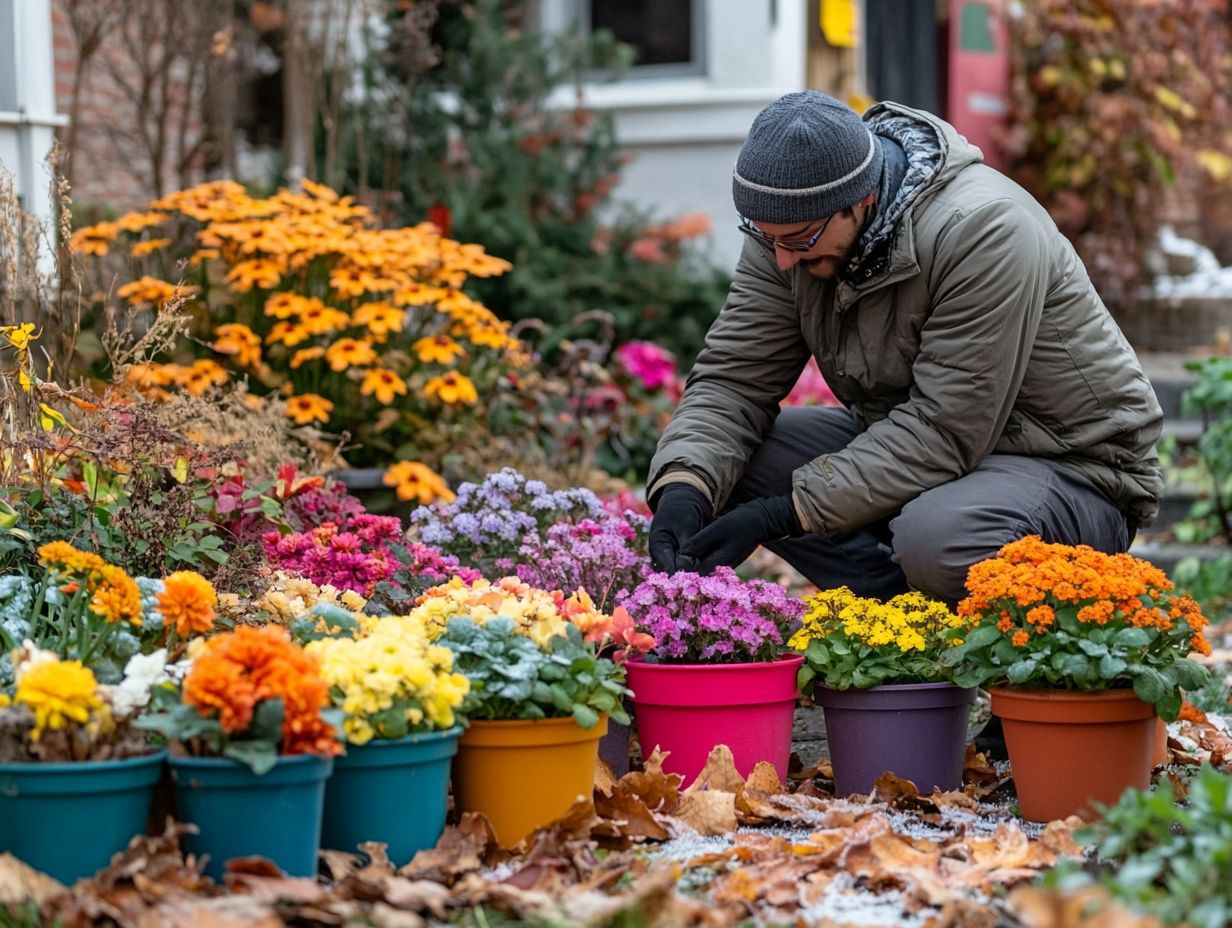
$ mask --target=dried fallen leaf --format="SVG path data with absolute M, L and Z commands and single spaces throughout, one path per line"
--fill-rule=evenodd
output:
M 659 822 L 646 804 L 628 785 L 621 782 L 613 785 L 611 792 L 606 795 L 596 790 L 595 801 L 595 811 L 604 820 L 592 832 L 598 837 L 611 839 L 625 846 L 631 841 L 648 839 L 660 841 L 667 840 L 669 836 L 667 829 Z
M 672 816 L 704 836 L 722 835 L 735 831 L 738 825 L 735 806 L 735 793 L 709 789 L 684 793 Z
M 736 769 L 730 747 L 724 744 L 714 746 L 709 755 L 704 768 L 695 780 L 685 791 L 685 795 L 701 790 L 717 790 L 735 794 L 744 789 L 745 782 Z
M 1132 912 L 1113 900 L 1101 887 L 1088 887 L 1069 894 L 1025 886 L 1014 889 L 1007 899 L 1007 908 L 1024 928 L 1159 928 L 1160 922 L 1153 917 Z
M 778 777 L 776 769 L 772 764 L 763 761 L 757 763 L 744 785 L 746 790 L 772 795 L 786 792 Z
M 680 788 L 683 778 L 678 774 L 666 774 L 662 768 L 664 753 L 657 749 L 645 762 L 643 771 L 626 774 L 620 781 L 652 811 L 671 814 L 680 798 Z
M 412 879 L 430 879 L 449 885 L 461 875 L 476 870 L 483 866 L 486 858 L 498 845 L 493 828 L 486 818 L 479 813 L 464 813 L 458 826 L 447 826 L 435 847 L 419 851 L 412 860 L 398 871 L 399 875 Z
M 64 887 L 54 879 L 34 869 L 7 852 L 2 852 L 0 856 L 0 906 L 16 906 L 28 902 L 34 902 L 40 905 L 48 899 L 63 891 Z

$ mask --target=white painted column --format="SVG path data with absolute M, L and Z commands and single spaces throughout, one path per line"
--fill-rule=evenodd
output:
M 50 176 L 43 162 L 51 148 L 56 127 L 67 124 L 67 118 L 56 112 L 55 81 L 50 0 L 0 0 L 0 167 L 14 175 L 16 188 L 24 209 L 45 225 L 49 222 L 51 211 L 49 190 Z

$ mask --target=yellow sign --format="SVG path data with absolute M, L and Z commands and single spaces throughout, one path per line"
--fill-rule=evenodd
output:
M 847 48 L 855 47 L 858 43 L 859 32 L 858 11 L 858 0 L 820 0 L 820 26 L 825 39 L 831 46 Z

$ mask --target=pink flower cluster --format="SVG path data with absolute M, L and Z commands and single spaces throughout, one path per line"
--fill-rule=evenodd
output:
M 810 358 L 799 379 L 789 394 L 784 400 L 782 405 L 789 407 L 802 406 L 837 406 L 841 404 L 819 370 L 815 359 Z
M 653 391 L 672 386 L 676 380 L 677 370 L 675 358 L 670 352 L 653 342 L 639 341 L 630 341 L 616 349 L 615 356 L 628 375 L 639 382 L 647 389 Z
M 295 532 L 285 535 L 273 531 L 262 536 L 266 555 L 271 565 L 307 579 L 318 585 L 329 585 L 341 590 L 350 590 L 370 597 L 378 582 L 390 575 L 393 561 L 384 545 L 401 531 L 397 518 L 388 518 L 392 524 L 392 535 L 389 528 L 369 523 L 354 531 L 341 531 L 332 523 L 326 523 L 307 532 Z M 365 514 L 352 521 L 352 525 L 387 518 Z

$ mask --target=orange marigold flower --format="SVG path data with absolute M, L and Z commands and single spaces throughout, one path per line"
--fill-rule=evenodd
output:
M 1014 647 L 1023 647 L 1029 642 L 1029 633 L 1024 629 L 1019 629 L 1010 640 Z
M 40 562 L 45 568 L 54 569 L 58 568 L 64 571 L 74 573 L 84 573 L 104 567 L 106 562 L 99 556 L 89 552 L 84 552 L 63 541 L 53 541 L 39 547 L 36 552 Z
M 366 396 L 371 395 L 381 404 L 387 405 L 393 402 L 396 395 L 407 395 L 407 386 L 404 380 L 392 371 L 384 368 L 377 367 L 369 370 L 366 374 L 360 388 L 361 394 Z
M 997 628 L 1004 633 L 1008 632 L 1014 627 L 1014 623 L 1007 613 L 1003 612 L 1001 617 L 997 623 Z
M 87 582 L 93 593 L 90 606 L 91 610 L 109 622 L 126 622 L 137 627 L 143 623 L 140 591 L 135 581 L 121 568 L 109 564 L 105 564 L 91 575 Z
M 286 415 L 294 420 L 297 424 L 304 425 L 314 421 L 328 422 L 332 411 L 336 408 L 331 401 L 319 395 L 308 393 L 290 397 L 286 403 Z
M 242 732 L 250 726 L 256 706 L 266 699 L 281 699 L 284 708 L 280 754 L 314 753 L 331 756 L 342 751 L 331 726 L 321 718 L 321 711 L 329 702 L 328 686 L 322 677 L 317 660 L 293 642 L 284 628 L 272 624 L 260 627 L 242 626 L 234 631 L 208 639 L 202 652 L 196 657 L 184 681 L 183 700 L 207 717 L 216 714 L 222 729 L 229 734 Z
M 217 595 L 213 586 L 206 578 L 194 571 L 178 571 L 167 576 L 164 580 L 164 591 L 157 596 L 158 607 L 169 627 L 173 623 L 179 637 L 187 637 L 194 633 L 206 633 L 212 629 L 216 615 Z
M 407 501 L 413 500 L 426 505 L 438 500 L 449 502 L 456 497 L 441 477 L 430 468 L 420 462 L 408 461 L 401 461 L 390 467 L 383 476 L 383 481 L 386 485 L 396 487 L 399 499 Z
M 424 386 L 423 391 L 426 396 L 438 398 L 442 402 L 449 405 L 474 404 L 478 398 L 478 394 L 473 382 L 465 376 L 452 371 L 444 375 L 431 378 Z

